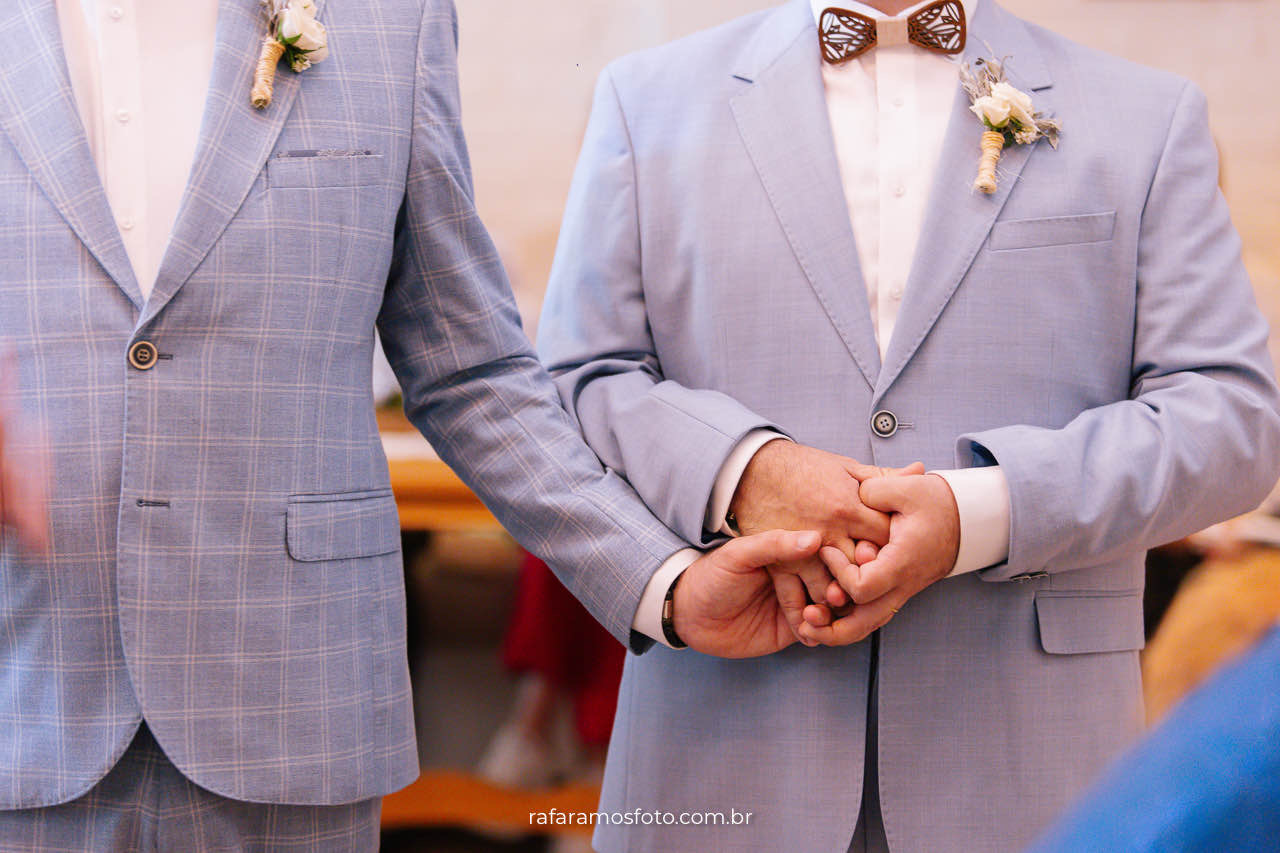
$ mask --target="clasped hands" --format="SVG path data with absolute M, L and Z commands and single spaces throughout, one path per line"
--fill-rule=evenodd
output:
M 960 538 L 958 509 L 947 481 L 916 463 L 903 469 L 886 469 L 781 439 L 766 444 L 750 461 L 730 505 L 742 536 L 701 557 L 683 573 L 674 595 L 675 630 L 692 649 L 723 657 L 751 657 L 773 653 L 798 641 L 808 645 L 844 645 L 860 641 L 890 621 L 913 596 L 950 573 L 955 564 Z

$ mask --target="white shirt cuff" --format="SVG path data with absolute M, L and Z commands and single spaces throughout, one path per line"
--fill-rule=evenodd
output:
M 679 575 L 701 556 L 701 552 L 688 548 L 676 552 L 661 565 L 645 587 L 632 623 L 632 629 L 670 648 L 662 629 L 662 613 L 666 595 L 671 586 Z
M 1007 479 L 999 466 L 984 467 L 930 472 L 943 477 L 951 488 L 957 506 L 960 524 L 960 541 L 956 563 L 949 577 L 971 572 L 1004 562 L 1008 558 L 1010 543 L 1010 500 Z
M 743 437 L 727 457 L 714 483 L 704 523 L 706 530 L 733 536 L 737 535 L 729 526 L 726 520 L 734 494 L 749 462 L 764 445 L 776 439 L 791 440 L 772 429 L 761 428 L 752 430 Z

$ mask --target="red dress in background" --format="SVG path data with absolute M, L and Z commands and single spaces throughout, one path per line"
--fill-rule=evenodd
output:
M 572 699 L 576 730 L 586 746 L 606 746 L 610 737 L 626 651 L 567 590 L 544 563 L 527 553 L 519 572 L 513 612 L 503 648 L 503 661 L 508 668 L 519 673 L 535 672 Z

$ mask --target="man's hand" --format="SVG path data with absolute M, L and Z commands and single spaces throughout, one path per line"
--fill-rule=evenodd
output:
M 855 556 L 855 542 L 863 539 L 883 546 L 889 539 L 889 518 L 887 514 L 867 507 L 859 496 L 860 479 L 855 472 L 868 468 L 852 459 L 784 440 L 776 440 L 764 445 L 749 462 L 739 483 L 730 506 L 740 532 L 747 535 L 773 529 L 814 530 L 820 533 L 823 543 L 838 548 L 852 561 Z M 798 576 L 813 602 L 823 604 L 832 577 L 821 561 L 815 558 L 789 566 L 775 574 L 783 588 L 794 589 L 794 582 L 782 575 Z M 798 617 L 792 629 L 800 627 Z
M 772 564 L 799 560 L 817 554 L 822 538 L 815 532 L 793 532 L 774 530 L 733 540 L 699 558 L 680 577 L 673 598 L 673 622 L 677 633 L 690 648 L 707 654 L 729 658 L 743 658 L 767 655 L 787 647 L 797 640 L 783 608 L 801 613 L 806 603 L 804 588 L 794 576 L 786 576 L 792 583 L 775 584 L 766 568 Z
M 959 512 L 949 486 L 943 478 L 934 474 L 907 476 L 888 476 L 864 480 L 860 492 L 865 505 L 892 514 L 889 542 L 872 556 L 867 550 L 861 556 L 873 557 L 861 565 L 850 561 L 839 549 L 823 548 L 821 556 L 842 590 L 828 589 L 827 598 L 837 604 L 845 592 L 855 605 L 849 614 L 833 621 L 826 607 L 807 607 L 804 613 L 806 623 L 797 630 L 803 640 L 828 645 L 844 645 L 859 641 L 888 622 L 915 594 L 948 575 L 954 567 L 960 543 Z
M 17 387 L 16 368 L 12 351 L 0 352 L 0 528 L 12 527 L 29 549 L 38 552 L 47 550 L 49 537 L 46 507 L 43 455 L 38 445 L 26 435 L 21 443 L 15 429 Z

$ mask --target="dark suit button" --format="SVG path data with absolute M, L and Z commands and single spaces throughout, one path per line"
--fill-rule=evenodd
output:
M 157 349 L 153 344 L 147 341 L 138 341 L 129 348 L 128 357 L 130 365 L 139 370 L 145 371 L 154 367 L 158 357 Z
M 881 438 L 888 438 L 894 435 L 897 431 L 899 426 L 897 418 L 895 414 L 887 410 L 882 410 L 873 415 L 871 421 L 871 427 L 874 434 Z

